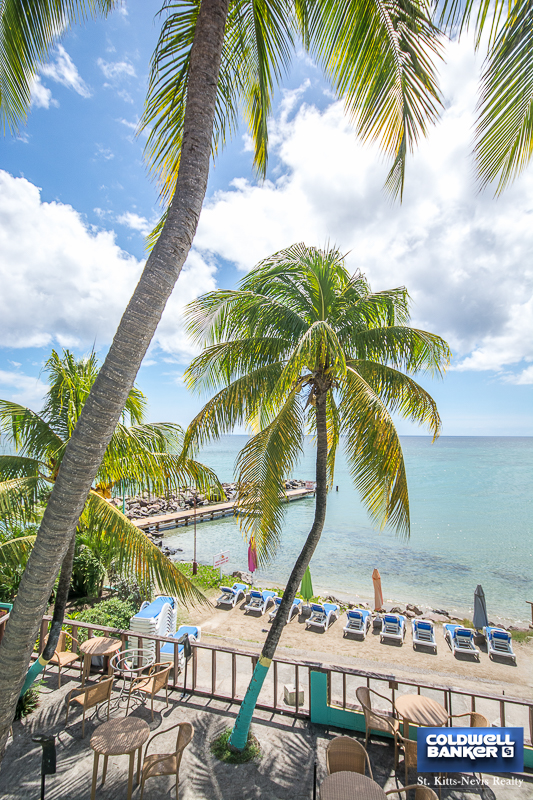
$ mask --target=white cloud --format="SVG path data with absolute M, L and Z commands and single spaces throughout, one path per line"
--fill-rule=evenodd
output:
M 517 385 L 528 385 L 533 384 L 533 365 L 526 368 L 516 375 L 508 376 L 506 381 Z
M 130 62 L 126 61 L 108 62 L 101 58 L 98 58 L 97 63 L 105 77 L 109 80 L 117 81 L 125 77 L 135 77 L 136 73 L 134 67 Z
M 43 85 L 40 77 L 36 76 L 33 81 L 31 88 L 31 103 L 33 107 L 38 107 L 48 109 L 50 105 L 58 107 L 59 103 L 54 99 L 53 99 L 51 90 Z
M 376 290 L 405 284 L 413 299 L 413 323 L 445 336 L 454 349 L 456 369 L 499 370 L 533 359 L 533 306 L 530 300 L 533 281 L 533 169 L 529 169 L 500 199 L 494 200 L 489 192 L 478 194 L 470 155 L 478 70 L 470 43 L 448 46 L 448 65 L 442 68 L 445 108 L 441 120 L 408 163 L 404 204 L 392 204 L 382 189 L 389 168 L 375 147 L 360 145 L 340 103 L 333 103 L 323 111 L 301 103 L 299 92 L 286 93 L 280 115 L 271 125 L 272 161 L 278 158 L 281 177 L 258 186 L 243 179 L 235 179 L 230 190 L 217 192 L 202 212 L 195 245 L 201 251 L 233 262 L 245 272 L 266 256 L 299 240 L 319 247 L 330 241 L 349 254 L 346 262 L 351 269 L 362 268 Z
M 0 326 L 0 341 L 3 347 L 50 347 L 55 343 L 61 346 L 83 348 L 108 345 L 141 273 L 143 263 L 118 247 L 113 232 L 93 230 L 71 206 L 56 202 L 42 202 L 39 189 L 26 179 L 16 178 L 0 170 Z M 183 332 L 181 314 L 183 306 L 199 294 L 215 288 L 214 264 L 192 251 L 164 313 L 152 347 L 184 357 L 191 353 L 191 348 Z
M 73 61 L 62 45 L 57 45 L 54 60 L 44 66 L 40 69 L 41 74 L 61 84 L 74 91 L 84 98 L 89 98 L 92 94 L 91 90 L 83 80 L 80 75 Z
M 0 369 L 0 398 L 18 403 L 34 410 L 40 410 L 47 387 L 39 378 L 31 377 L 19 372 L 4 371 Z
M 155 220 L 151 223 L 144 217 L 132 212 L 125 212 L 117 217 L 117 221 L 118 223 L 138 232 L 145 236 L 149 235 L 155 224 Z

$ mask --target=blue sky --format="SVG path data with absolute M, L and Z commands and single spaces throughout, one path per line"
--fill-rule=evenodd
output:
M 375 148 L 359 144 L 347 119 L 312 62 L 300 55 L 276 99 L 270 130 L 271 148 L 267 182 L 257 182 L 251 168 L 251 151 L 243 127 L 214 165 L 195 244 L 137 380 L 149 398 L 151 419 L 187 423 L 201 402 L 186 392 L 180 379 L 193 351 L 181 325 L 181 307 L 203 290 L 232 286 L 261 258 L 296 241 L 319 246 L 330 240 L 348 253 L 347 265 L 364 270 L 375 290 L 405 284 L 413 300 L 413 323 L 446 337 L 455 353 L 452 368 L 443 382 L 420 379 L 438 401 L 445 435 L 532 435 L 533 331 L 531 294 L 533 237 L 533 169 L 529 169 L 500 200 L 477 190 L 470 153 L 479 67 L 470 42 L 448 44 L 440 75 L 445 105 L 441 121 L 409 161 L 404 203 L 392 205 L 382 190 L 388 166 Z M 66 34 L 35 84 L 30 120 L 18 137 L 6 136 L 0 145 L 0 397 L 39 407 L 44 388 L 40 371 L 51 348 L 69 347 L 81 355 L 94 345 L 103 357 L 143 265 L 145 234 L 158 218 L 157 191 L 143 163 L 143 137 L 133 136 L 143 106 L 150 58 L 160 25 L 155 4 L 131 2 L 105 20 L 87 23 Z M 401 433 L 419 432 L 400 421 Z

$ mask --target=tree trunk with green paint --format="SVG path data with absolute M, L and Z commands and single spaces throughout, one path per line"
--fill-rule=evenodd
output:
M 76 428 L 69 442 L 12 610 L 0 648 L 0 759 L 3 755 L 14 712 L 46 605 L 89 491 L 163 311 L 189 252 L 196 230 L 207 186 L 210 161 L 218 78 L 229 0 L 202 0 L 190 60 L 190 75 L 186 106 L 180 166 L 175 191 L 164 227 L 148 259 L 138 284 L 123 316 L 108 354 L 79 418 Z
M 316 430 L 317 444 L 316 467 L 316 490 L 315 513 L 313 524 L 304 546 L 294 566 L 283 594 L 282 600 L 267 637 L 237 717 L 229 743 L 230 748 L 241 751 L 245 748 L 252 718 L 259 695 L 289 615 L 296 593 L 322 534 L 325 520 L 327 500 L 327 457 L 328 451 L 326 405 L 327 390 L 316 396 Z

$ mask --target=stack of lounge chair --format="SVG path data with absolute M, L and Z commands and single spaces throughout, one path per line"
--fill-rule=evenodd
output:
M 138 633 L 141 638 L 147 635 L 172 636 L 176 630 L 177 618 L 177 603 L 174 598 L 166 596 L 158 596 L 153 602 L 144 601 L 139 612 L 130 619 L 130 631 Z M 155 652 L 155 641 L 142 639 L 143 661 L 153 663 Z M 131 648 L 139 648 L 139 640 L 131 636 L 127 645 Z
M 359 609 L 347 611 L 347 622 L 343 630 L 343 638 L 349 634 L 359 635 L 365 638 L 371 626 L 371 613 L 369 610 Z
M 295 598 L 289 612 L 288 619 L 287 621 L 290 621 L 294 615 L 298 616 L 300 612 L 302 605 L 302 600 L 299 598 Z M 281 597 L 275 597 L 274 600 L 275 607 L 269 614 L 269 620 L 271 621 L 274 619 L 278 612 L 282 599 Z
M 249 594 L 249 601 L 245 606 L 245 613 L 248 611 L 259 612 L 261 616 L 264 614 L 269 604 L 275 602 L 275 598 L 277 597 L 276 592 L 268 590 L 261 591 L 255 590 L 251 590 Z
M 406 618 L 404 615 L 396 614 L 387 614 L 387 613 L 382 616 L 382 628 L 380 634 L 380 643 L 385 639 L 392 639 L 398 641 L 402 646 L 406 632 Z
M 444 638 L 448 643 L 455 657 L 459 653 L 463 653 L 473 655 L 479 662 L 480 656 L 480 652 L 474 643 L 474 631 L 457 624 L 445 624 L 443 627 Z
M 339 606 L 340 605 L 328 603 L 321 604 L 313 603 L 311 605 L 311 614 L 309 618 L 306 622 L 306 629 L 310 627 L 317 627 L 327 632 L 329 625 L 333 618 L 338 618 Z
M 482 629 L 487 642 L 489 658 L 493 658 L 494 655 L 510 658 L 516 663 L 516 656 L 512 650 L 511 639 L 511 634 L 505 630 L 497 627 L 486 626 Z
M 417 645 L 421 645 L 433 648 L 436 654 L 437 650 L 437 645 L 435 635 L 434 623 L 430 620 L 418 619 L 412 619 L 412 628 L 413 648 L 416 650 Z
M 235 583 L 231 588 L 229 587 L 221 586 L 220 589 L 222 593 L 216 601 L 217 606 L 235 607 L 236 604 L 241 596 L 244 600 L 247 590 L 248 592 L 248 586 L 241 583 Z

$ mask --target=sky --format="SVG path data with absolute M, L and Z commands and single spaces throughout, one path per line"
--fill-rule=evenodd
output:
M 267 180 L 261 181 L 253 174 L 250 141 L 243 124 L 212 167 L 208 190 L 194 245 L 136 380 L 149 399 L 151 421 L 174 421 L 186 426 L 203 401 L 185 389 L 181 376 L 195 352 L 182 326 L 182 306 L 203 292 L 236 286 L 240 278 L 263 258 L 298 241 L 318 247 L 334 243 L 345 255 L 348 269 L 364 271 L 375 291 L 405 285 L 412 299 L 412 324 L 439 334 L 449 342 L 454 356 L 445 380 L 419 379 L 439 403 L 444 435 L 533 435 L 532 398 L 533 370 L 532 256 L 533 252 L 533 165 L 497 200 L 492 189 L 479 193 L 471 152 L 481 57 L 475 55 L 471 40 L 447 43 L 439 70 L 444 103 L 441 118 L 408 161 L 403 203 L 392 203 L 382 188 L 390 165 L 375 147 L 359 143 L 351 124 L 319 70 L 305 54 L 298 54 L 276 97 L 270 127 L 270 154 Z M 157 4 L 130 0 L 107 18 L 78 26 L 64 35 L 34 84 L 32 106 L 27 125 L 0 140 L 0 396 L 39 410 L 46 387 L 43 365 L 52 348 L 70 348 L 79 356 L 94 348 L 102 360 L 146 259 L 144 238 L 161 214 L 157 189 L 143 161 L 144 134 L 136 136 L 137 123 L 142 112 L 151 58 L 161 24 Z M 425 431 L 398 420 L 401 434 L 417 434 Z

